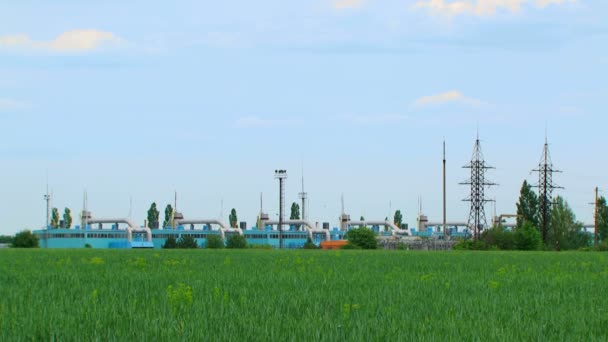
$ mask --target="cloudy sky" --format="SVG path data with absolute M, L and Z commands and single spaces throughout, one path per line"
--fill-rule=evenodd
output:
M 23 0 L 0 4 L 0 157 L 1 165 L 0 234 L 41 227 L 45 221 L 44 195 L 47 175 L 56 207 L 80 211 L 85 188 L 94 217 L 130 215 L 142 224 L 151 201 L 156 201 L 162 209 L 178 191 L 178 209 L 188 217 L 226 217 L 233 206 L 241 219 L 254 224 L 262 192 L 265 209 L 273 216 L 278 212 L 278 189 L 273 170 L 287 169 L 287 201 L 298 201 L 303 165 L 312 221 L 337 223 L 342 193 L 350 216 L 382 219 L 397 208 L 404 211 L 406 221 L 415 226 L 419 197 L 425 214 L 435 221 L 441 218 L 441 168 L 442 140 L 447 142 L 449 220 L 460 221 L 468 218 L 467 188 L 458 184 L 469 176 L 463 166 L 469 161 L 478 129 L 487 161 L 496 168 L 487 177 L 501 185 L 488 190 L 498 213 L 513 213 L 522 181 L 537 179 L 530 171 L 539 163 L 546 131 L 555 165 L 564 172 L 555 178 L 580 221 L 591 222 L 594 186 L 608 191 L 606 144 L 608 80 L 608 2 L 597 0 L 457 0 L 163 1 L 45 1 Z

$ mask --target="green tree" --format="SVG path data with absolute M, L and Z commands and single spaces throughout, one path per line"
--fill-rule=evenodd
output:
M 348 244 L 362 249 L 377 249 L 378 245 L 375 233 L 371 229 L 364 227 L 361 228 L 353 229 L 346 233 L 345 237 L 348 241 Z
M 153 202 L 150 207 L 147 213 L 147 217 L 148 227 L 152 229 L 158 229 L 159 227 L 159 212 L 157 208 L 157 206 L 155 202 Z
M 67 229 L 70 229 L 72 225 L 72 218 L 71 211 L 70 209 L 66 207 L 64 210 L 63 219 L 64 223 L 64 227 Z
M 542 244 L 542 239 L 538 228 L 534 226 L 532 222 L 527 221 L 521 226 L 516 228 L 514 237 L 515 243 L 515 248 L 519 250 L 537 250 L 541 248 Z
M 576 249 L 587 246 L 589 242 L 588 236 L 582 230 L 583 226 L 582 223 L 576 221 L 576 218 L 574 213 L 566 201 L 561 196 L 557 196 L 551 210 L 551 230 L 549 236 L 549 240 L 552 246 L 545 246 L 554 248 L 557 250 L 563 250 Z
M 232 234 L 227 237 L 226 242 L 226 247 L 232 249 L 240 249 L 247 248 L 247 242 L 244 236 L 239 234 Z
M 162 246 L 163 249 L 173 249 L 177 248 L 177 242 L 175 238 L 176 237 L 170 236 L 165 240 L 165 242 Z
M 401 228 L 402 224 L 403 218 L 402 214 L 400 210 L 396 210 L 395 215 L 394 213 L 394 218 L 393 222 L 397 227 Z
M 192 235 L 188 234 L 182 234 L 178 240 L 177 241 L 177 248 L 186 249 L 195 249 L 199 247 L 197 242 L 195 238 Z
M 13 240 L 13 236 L 4 235 L 0 235 L 0 244 L 12 244 Z
M 39 248 L 39 241 L 38 237 L 33 234 L 30 230 L 23 230 L 15 235 L 13 240 L 12 247 L 19 248 Z
M 524 180 L 520 191 L 520 195 L 519 200 L 517 204 L 517 227 L 521 227 L 525 222 L 530 222 L 533 226 L 538 228 L 539 224 L 539 202 L 538 198 L 536 194 L 532 189 L 528 182 Z
M 598 239 L 603 242 L 604 241 L 608 241 L 608 207 L 606 198 L 603 196 L 598 199 L 597 226 L 598 224 Z
M 233 208 L 229 216 L 229 222 L 231 227 L 233 228 L 237 228 L 238 226 L 238 222 L 237 213 L 235 208 Z
M 57 208 L 54 208 L 52 209 L 51 222 L 50 221 L 51 228 L 55 229 L 59 228 L 59 212 Z
M 211 249 L 220 249 L 225 247 L 224 242 L 220 235 L 207 235 L 206 243 L 205 247 Z
M 298 203 L 294 202 L 293 202 L 291 206 L 290 215 L 290 220 L 299 220 L 300 218 L 300 208 Z M 300 230 L 301 225 L 297 225 L 295 229 Z
M 173 219 L 173 209 L 171 205 L 169 203 L 166 207 L 165 212 L 165 218 L 163 222 L 163 228 L 171 227 L 172 229 Z

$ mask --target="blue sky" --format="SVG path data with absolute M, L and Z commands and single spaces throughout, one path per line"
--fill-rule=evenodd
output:
M 265 209 L 273 216 L 278 210 L 278 187 L 273 177 L 275 168 L 288 169 L 287 202 L 297 201 L 303 164 L 310 201 L 310 220 L 337 224 L 342 192 L 350 216 L 382 219 L 397 208 L 405 212 L 405 220 L 415 227 L 419 196 L 425 213 L 434 221 L 441 217 L 441 147 L 445 138 L 448 151 L 448 218 L 460 221 L 468 218 L 467 187 L 457 185 L 469 176 L 463 167 L 470 158 L 478 126 L 487 161 L 497 168 L 487 176 L 501 185 L 488 190 L 498 213 L 513 213 L 522 180 L 536 181 L 530 171 L 538 164 L 547 129 L 554 163 L 564 172 L 555 178 L 580 221 L 591 222 L 594 186 L 608 190 L 605 132 L 607 124 L 605 100 L 608 96 L 608 5 L 605 1 L 535 0 L 409 0 L 226 1 L 22 1 L 0 4 L 0 157 L 2 161 L 1 234 L 45 225 L 44 193 L 47 172 L 56 207 L 81 211 L 83 190 L 87 189 L 90 209 L 96 217 L 128 215 L 132 198 L 132 217 L 143 224 L 147 207 L 155 200 L 162 209 L 178 191 L 178 209 L 188 217 L 219 217 L 223 205 L 224 220 L 235 206 L 241 219 L 253 224 L 259 209 L 259 193 L 264 192 Z

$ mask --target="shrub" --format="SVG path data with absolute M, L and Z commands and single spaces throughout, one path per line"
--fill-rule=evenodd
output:
M 314 243 L 310 237 L 308 237 L 306 242 L 303 246 L 303 249 L 318 249 L 318 248 Z
M 487 246 L 491 249 L 511 250 L 515 248 L 515 235 L 513 232 L 506 230 L 501 226 L 496 226 L 484 231 L 481 235 L 481 240 L 485 242 Z
M 84 246 L 84 248 L 92 248 L 92 245 L 88 243 L 87 242 Z
M 484 241 L 480 240 L 463 240 L 459 242 L 452 248 L 455 250 L 487 250 L 490 248 L 489 247 Z
M 177 243 L 176 239 L 172 236 L 169 236 L 166 240 L 162 247 L 164 249 L 172 249 L 177 248 Z
M 226 246 L 227 248 L 238 249 L 246 248 L 247 246 L 247 242 L 244 236 L 239 234 L 231 234 L 226 240 Z
M 358 247 L 362 249 L 377 249 L 378 244 L 375 233 L 371 229 L 364 227 L 361 228 L 353 229 L 347 232 L 345 236 L 349 243 L 346 245 L 351 244 Z
M 39 248 L 39 241 L 38 237 L 33 234 L 30 230 L 23 230 L 15 235 L 14 239 L 13 237 L 12 247 L 19 248 Z
M 207 241 L 205 247 L 211 249 L 220 249 L 225 247 L 224 242 L 220 235 L 208 235 L 207 237 Z
M 184 249 L 195 249 L 199 247 L 195 238 L 190 235 L 186 234 L 182 234 L 178 240 L 177 241 L 177 248 Z
M 516 229 L 515 234 L 515 247 L 519 250 L 538 250 L 542 247 L 542 242 L 540 234 L 537 228 L 533 224 L 529 222 L 525 222 L 522 226 Z

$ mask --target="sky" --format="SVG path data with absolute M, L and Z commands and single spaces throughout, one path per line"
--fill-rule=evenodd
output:
M 537 175 L 530 172 L 538 165 L 546 136 L 554 165 L 564 173 L 555 174 L 555 182 L 566 189 L 555 191 L 567 200 L 580 221 L 592 223 L 594 187 L 608 191 L 605 132 L 608 123 L 605 101 L 608 91 L 608 2 L 596 0 L 438 0 L 174 1 L 47 1 L 19 0 L 0 3 L 0 191 L 0 234 L 11 234 L 23 229 L 38 229 L 45 225 L 46 207 L 43 197 L 48 182 L 56 208 L 71 207 L 77 222 L 85 190 L 93 217 L 130 216 L 141 225 L 153 200 L 161 210 L 178 195 L 178 209 L 187 218 L 222 218 L 227 221 L 230 208 L 236 208 L 240 220 L 254 225 L 263 193 L 263 209 L 275 218 L 278 212 L 278 182 L 274 178 L 275 169 L 287 169 L 286 202 L 298 201 L 303 175 L 309 198 L 309 219 L 337 226 L 343 194 L 346 212 L 355 218 L 382 219 L 401 209 L 406 222 L 415 227 L 419 204 L 432 221 L 442 220 L 442 142 L 447 146 L 447 211 L 450 222 L 468 219 L 467 187 L 458 184 L 470 177 L 464 166 L 469 161 L 478 134 L 487 163 L 495 167 L 486 177 L 499 184 L 486 192 L 497 204 L 486 206 L 487 214 L 513 214 L 523 179 L 537 184 Z

